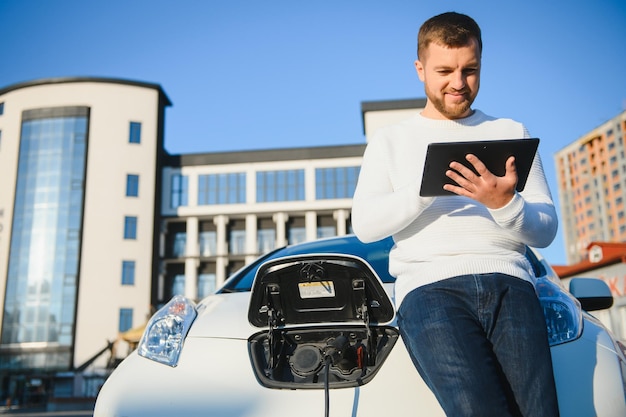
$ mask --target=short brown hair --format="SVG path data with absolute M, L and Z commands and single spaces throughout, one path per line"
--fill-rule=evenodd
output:
M 477 40 L 479 48 L 479 53 L 482 52 L 482 42 L 480 26 L 470 17 L 466 15 L 454 12 L 446 12 L 433 17 L 424 22 L 420 28 L 418 35 L 418 44 L 417 53 L 418 59 L 421 59 L 420 54 L 424 52 L 430 43 L 433 42 L 452 48 L 457 48 L 468 45 L 473 37 Z

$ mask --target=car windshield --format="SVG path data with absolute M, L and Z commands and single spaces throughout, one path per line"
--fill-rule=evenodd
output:
M 240 270 L 232 276 L 218 292 L 241 292 L 250 291 L 258 268 L 265 262 L 272 259 L 303 254 L 318 254 L 322 253 L 345 254 L 357 256 L 367 261 L 376 272 L 384 283 L 392 283 L 396 280 L 388 273 L 388 260 L 389 252 L 393 244 L 393 240 L 389 238 L 376 242 L 367 244 L 362 243 L 353 235 L 341 237 L 329 238 L 285 247 L 266 254 Z

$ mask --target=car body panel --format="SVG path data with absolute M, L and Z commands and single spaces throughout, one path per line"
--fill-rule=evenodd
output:
M 259 264 L 232 277 L 218 293 L 207 297 L 196 306 L 198 314 L 185 339 L 178 363 L 174 366 L 164 365 L 133 353 L 121 363 L 104 384 L 96 402 L 94 417 L 163 417 L 167 416 L 270 417 L 296 414 L 300 417 L 319 417 L 323 413 L 327 391 L 331 416 L 371 417 L 392 414 L 400 416 L 409 415 L 444 416 L 442 409 L 415 369 L 403 343 L 398 341 L 369 382 L 355 387 L 328 389 L 288 389 L 266 388 L 257 380 L 251 359 L 249 340 L 253 335 L 266 330 L 249 324 L 248 312 L 251 301 L 252 276 L 259 268 Z M 621 348 L 602 324 L 591 315 L 583 313 L 583 333 L 574 340 L 553 346 L 551 350 L 560 408 L 562 417 L 596 416 L 601 417 L 626 417 L 625 385 L 626 359 Z M 391 246 L 389 241 L 374 247 L 373 253 L 365 253 L 362 244 L 357 248 L 348 247 L 353 255 L 363 255 L 385 283 L 383 287 L 388 298 L 393 294 L 393 280 L 388 274 L 384 260 Z M 282 250 L 267 256 L 265 260 L 276 258 L 283 254 L 287 256 L 316 253 L 326 242 L 312 242 Z M 548 278 L 562 287 L 558 279 L 545 260 L 538 257 Z M 356 244 L 354 238 L 342 237 L 332 241 L 348 245 Z M 305 323 L 298 326 L 329 326 L 333 323 Z M 387 325 L 396 326 L 395 318 Z M 334 323 L 340 327 L 346 323 Z
M 213 294 L 204 299 L 197 307 L 198 315 L 190 329 L 187 338 L 204 337 L 235 338 L 245 340 L 258 329 L 250 324 L 245 313 L 250 299 L 250 292 L 239 292 L 241 293 L 221 294 Z
M 619 362 L 620 355 L 606 330 L 587 315 L 582 336 L 573 343 L 567 343 L 551 347 L 553 366 L 561 416 L 587 416 L 620 417 L 626 416 L 626 402 L 624 394 L 624 384 L 623 377 L 619 370 L 621 366 Z M 595 359 L 587 361 L 580 361 L 581 357 Z
M 209 338 L 188 338 L 178 366 L 174 368 L 156 363 L 133 353 L 120 365 L 101 390 L 95 412 L 94 417 L 146 417 L 199 416 L 231 417 L 255 417 L 283 415 L 297 415 L 301 417 L 318 417 L 324 414 L 325 399 L 324 390 L 284 390 L 263 388 L 255 378 L 248 357 L 246 340 Z M 396 410 L 415 410 L 429 416 L 445 416 L 437 402 L 415 370 L 402 343 L 397 343 L 392 354 L 371 382 L 365 385 L 353 388 L 333 389 L 329 391 L 329 404 L 330 416 L 380 417 Z M 398 378 L 397 369 L 404 369 L 403 378 Z M 216 376 L 228 376 L 221 379 L 220 384 L 215 384 Z

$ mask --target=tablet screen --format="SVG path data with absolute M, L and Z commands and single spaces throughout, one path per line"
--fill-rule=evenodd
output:
M 432 143 L 428 145 L 420 191 L 420 196 L 434 196 L 457 195 L 443 189 L 443 184 L 454 184 L 454 181 L 447 177 L 445 173 L 449 168 L 449 164 L 453 161 L 460 162 L 475 172 L 472 166 L 465 158 L 470 153 L 476 155 L 494 175 L 504 176 L 506 160 L 511 156 L 515 156 L 515 162 L 518 176 L 517 191 L 523 191 L 539 142 L 539 138 L 526 138 L 522 139 L 513 139 L 459 142 L 446 142 Z

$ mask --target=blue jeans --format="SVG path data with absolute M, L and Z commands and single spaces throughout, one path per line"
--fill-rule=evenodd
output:
M 459 276 L 417 288 L 406 296 L 398 311 L 398 324 L 402 338 L 418 371 L 438 400 L 447 415 L 453 417 L 524 416 L 551 417 L 559 415 L 551 358 L 543 312 L 532 284 L 501 273 Z

